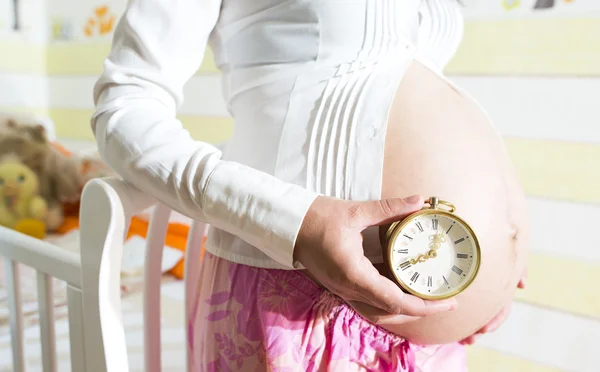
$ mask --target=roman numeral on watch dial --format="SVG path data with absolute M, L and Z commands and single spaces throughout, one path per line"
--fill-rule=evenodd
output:
M 452 271 L 456 273 L 457 275 L 461 275 L 463 272 L 463 270 L 458 267 L 455 264 L 452 268 Z
M 432 230 L 437 230 L 438 228 L 438 223 L 439 223 L 437 219 L 433 219 L 432 222 Z
M 404 271 L 411 267 L 411 265 L 410 261 L 406 261 L 402 262 L 399 266 L 401 270 L 402 268 L 402 271 Z
M 411 280 L 413 283 L 416 282 L 420 275 L 420 273 L 418 272 L 416 272 L 412 275 Z
M 401 249 L 397 250 L 398 253 L 403 254 L 408 254 L 408 249 Z
M 457 258 L 462 259 L 466 259 L 468 258 L 468 254 L 461 253 L 457 253 Z
M 454 244 L 458 244 L 464 241 L 465 239 L 466 238 L 462 238 L 458 239 L 458 240 L 454 242 Z
M 424 230 L 420 222 L 417 222 L 416 225 L 421 232 L 425 231 Z

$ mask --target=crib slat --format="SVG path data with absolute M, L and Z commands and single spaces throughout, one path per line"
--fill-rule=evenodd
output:
M 162 370 L 161 353 L 161 310 L 160 291 L 162 272 L 161 274 L 162 258 L 164 247 L 167 227 L 171 210 L 162 204 L 157 204 L 148 228 L 144 274 L 144 346 L 145 366 L 144 370 L 147 372 L 158 372 Z
M 19 271 L 19 267 L 17 262 L 4 258 L 6 281 L 6 285 L 8 292 L 9 320 L 10 326 L 13 357 L 13 368 L 14 372 L 24 372 L 25 368 L 23 348 L 23 328 L 22 323 L 23 319 L 21 297 L 21 293 Z
M 71 359 L 71 370 L 74 372 L 85 372 L 85 352 L 84 345 L 83 322 L 83 309 L 82 294 L 80 290 L 70 285 L 67 288 L 68 315 L 69 319 L 70 353 Z
M 207 233 L 209 225 L 199 221 L 195 221 L 189 231 L 185 255 L 184 281 L 185 285 L 185 326 L 187 331 L 186 335 L 188 340 L 192 339 L 193 335 L 188 333 L 191 331 L 190 323 L 194 315 L 195 295 L 198 291 L 200 271 L 199 269 L 200 259 L 204 237 Z M 192 362 L 193 352 L 188 346 L 186 349 L 186 371 L 191 372 L 193 367 Z
M 54 313 L 52 285 L 52 279 L 49 275 L 37 270 L 37 280 L 38 302 L 40 322 L 40 340 L 42 351 L 43 372 L 57 372 L 54 321 Z

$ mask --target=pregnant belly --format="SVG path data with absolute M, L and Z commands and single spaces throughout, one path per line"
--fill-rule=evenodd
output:
M 445 343 L 459 340 L 474 333 L 488 322 L 506 305 L 510 303 L 525 265 L 529 231 L 525 199 L 504 149 L 502 141 L 490 124 L 487 117 L 471 99 L 463 95 L 434 73 L 415 61 L 409 68 L 401 83 L 390 112 L 386 138 L 382 190 L 382 198 L 403 197 L 418 193 L 425 197 L 436 196 L 451 202 L 457 207 L 456 213 L 471 225 L 480 241 L 482 253 L 482 264 L 477 278 L 467 290 L 457 296 L 458 308 L 451 312 L 426 318 L 405 325 L 383 325 L 387 329 L 412 341 L 425 344 Z M 377 265 L 381 272 L 389 276 L 385 265 Z

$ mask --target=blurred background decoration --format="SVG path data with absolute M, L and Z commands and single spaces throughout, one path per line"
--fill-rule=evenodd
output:
M 533 229 L 528 288 L 519 293 L 510 318 L 499 331 L 483 338 L 469 350 L 469 364 L 474 372 L 561 371 L 592 372 L 600 370 L 600 241 L 596 235 L 600 226 L 600 0 L 465 0 L 463 9 L 466 21 L 464 41 L 446 71 L 451 78 L 472 93 L 489 112 L 503 136 L 529 199 Z M 102 68 L 103 60 L 109 51 L 112 32 L 126 0 L 0 0 L 0 110 L 33 113 L 54 122 L 57 138 L 67 146 L 93 146 L 89 120 L 93 111 L 92 87 Z M 179 112 L 179 117 L 195 138 L 214 143 L 222 142 L 231 135 L 232 124 L 221 96 L 219 74 L 208 51 L 202 67 L 186 86 L 186 102 Z M 3 339 L 1 348 L 9 347 Z

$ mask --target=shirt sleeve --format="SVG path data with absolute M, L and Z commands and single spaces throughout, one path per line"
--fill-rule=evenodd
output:
M 177 211 L 194 219 L 201 220 L 237 236 L 254 246 L 284 266 L 293 267 L 293 251 L 298 232 L 307 210 L 318 195 L 303 188 L 280 180 L 273 176 L 241 164 L 221 159 L 221 151 L 215 146 L 193 139 L 176 118 L 176 112 L 183 102 L 183 86 L 201 66 L 208 38 L 219 17 L 221 0 L 130 0 L 116 28 L 111 51 L 104 64 L 104 70 L 94 88 L 94 100 L 96 107 L 91 123 L 101 156 L 123 179 Z

